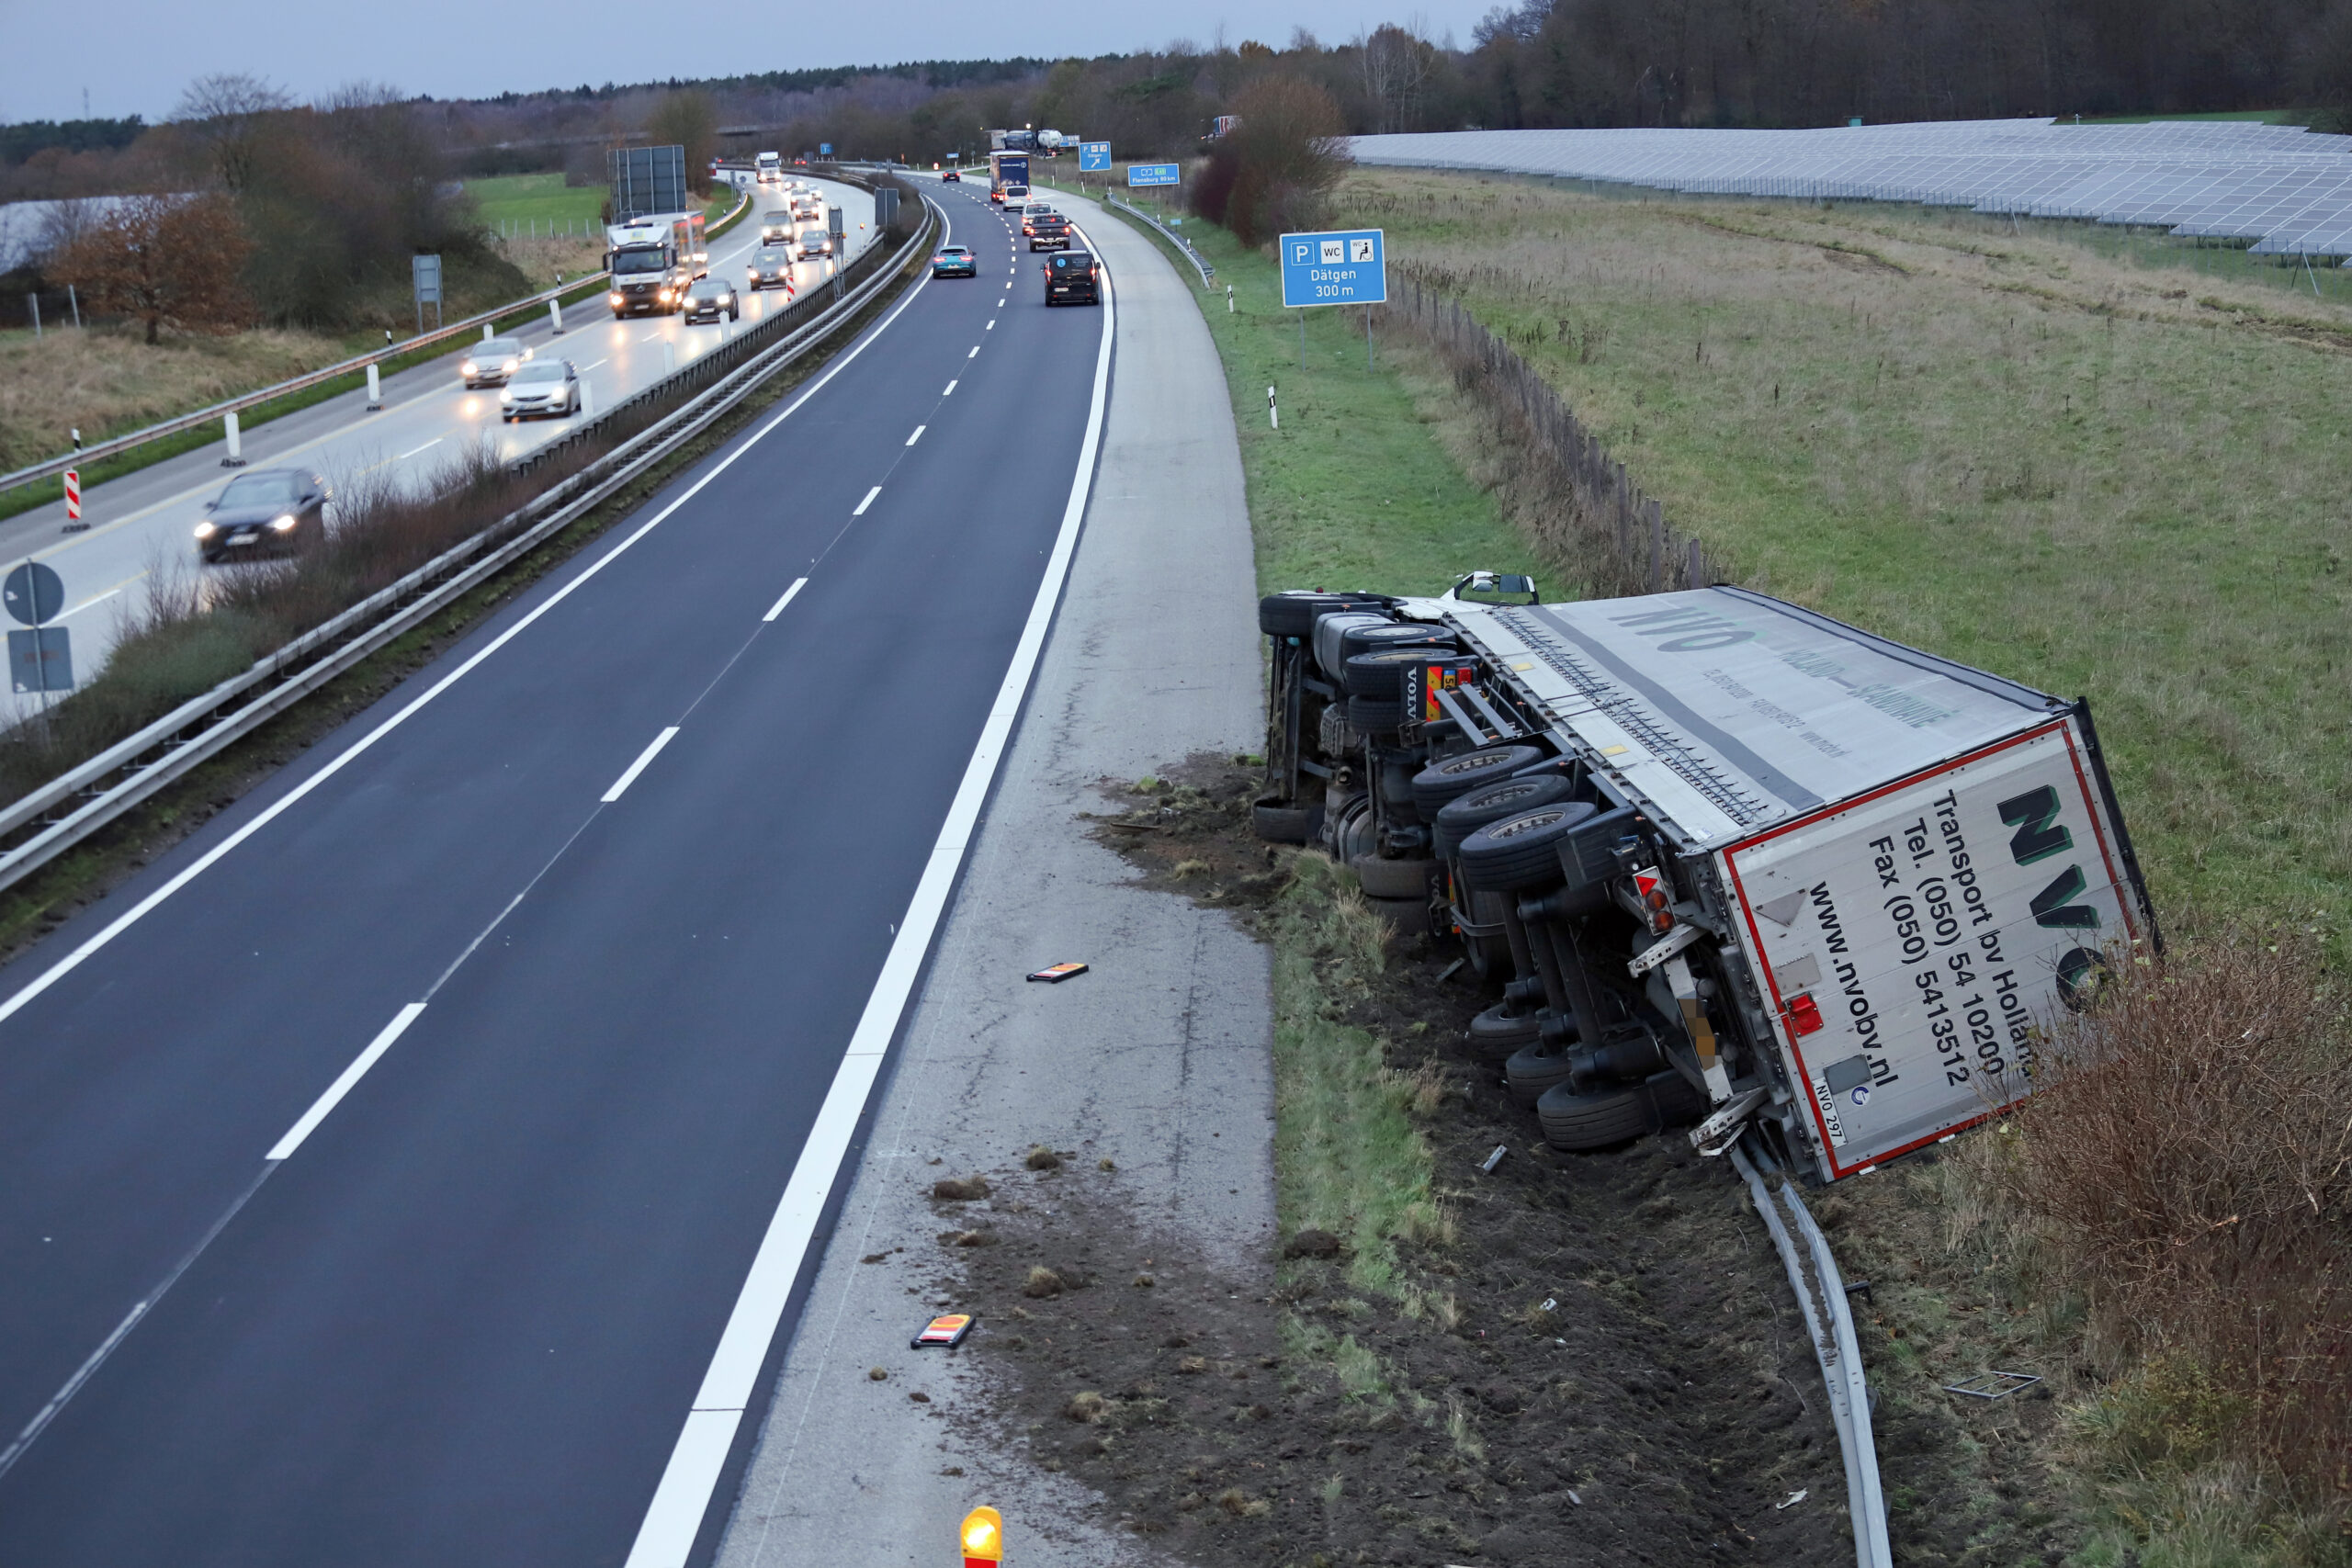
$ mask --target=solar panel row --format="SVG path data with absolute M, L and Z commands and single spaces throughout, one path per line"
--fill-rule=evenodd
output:
M 1475 168 L 1637 185 L 1693 193 L 1897 201 L 1968 207 L 1982 212 L 2164 227 L 2177 234 L 2252 241 L 2256 254 L 2352 256 L 2352 137 L 2314 135 L 2302 129 L 2232 121 L 2086 127 L 2023 119 L 1781 130 L 1644 130 L 1477 131 L 1369 136 L 1351 139 L 1356 161 L 1368 164 Z

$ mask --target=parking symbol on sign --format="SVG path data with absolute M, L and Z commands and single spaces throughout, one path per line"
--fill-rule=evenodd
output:
M 1320 260 L 1327 264 L 1339 264 L 1344 259 L 1344 242 L 1337 240 L 1327 240 L 1320 243 Z

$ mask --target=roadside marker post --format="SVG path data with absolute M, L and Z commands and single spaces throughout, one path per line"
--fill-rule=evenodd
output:
M 239 416 L 235 411 L 230 411 L 224 416 L 224 423 L 227 454 L 221 460 L 221 466 L 231 468 L 245 466 L 245 460 L 242 454 L 242 440 Z
M 63 488 L 67 512 L 67 520 L 64 531 L 70 533 L 85 531 L 85 526 L 82 521 L 82 491 L 77 469 L 67 469 L 63 476 Z
M 367 367 L 367 412 L 379 412 L 383 406 L 381 395 L 379 367 L 373 362 Z
M 1268 390 L 1268 399 L 1271 428 L 1279 431 L 1279 420 L 1275 388 L 1270 384 Z
M 565 331 L 560 300 L 551 299 L 548 302 L 549 318 L 553 335 L 563 335 Z

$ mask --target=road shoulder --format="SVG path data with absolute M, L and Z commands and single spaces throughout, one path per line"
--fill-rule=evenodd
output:
M 1043 1144 L 1103 1169 L 1141 1225 L 1187 1239 L 1230 1278 L 1270 1280 L 1273 1213 L 1270 982 L 1266 952 L 1226 914 L 1139 886 L 1130 867 L 1087 834 L 1082 814 L 1115 808 L 1107 791 L 1179 756 L 1250 749 L 1259 725 L 1253 558 L 1239 457 L 1222 366 L 1187 286 L 1146 240 L 1100 217 L 1088 226 L 1117 288 L 1116 363 L 1102 458 L 1069 583 L 1017 735 L 792 1345 L 718 1557 L 729 1568 L 805 1562 L 930 1562 L 949 1550 L 958 1518 L 981 1501 L 1004 1509 L 1026 1563 L 1146 1562 L 1163 1555 L 1116 1531 L 1090 1492 L 1022 1461 L 1022 1433 L 978 1441 L 990 1325 L 955 1355 L 910 1350 L 907 1340 L 930 1313 L 971 1305 L 941 1296 L 944 1265 L 931 1189 L 939 1178 L 1019 1168 L 1025 1150 Z M 1073 959 L 1091 971 L 1063 986 L 1029 985 L 1027 972 Z

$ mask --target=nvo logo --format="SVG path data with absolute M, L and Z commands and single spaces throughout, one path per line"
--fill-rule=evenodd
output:
M 2055 787 L 2044 785 L 1998 803 L 1997 810 L 2001 822 L 2017 829 L 2009 843 L 2014 863 L 2022 868 L 2061 855 L 2074 848 L 2071 831 L 2057 820 L 2062 807 Z M 2030 902 L 2036 924 L 2054 930 L 2093 930 L 2101 924 L 2100 913 L 2091 904 L 2077 902 L 2088 887 L 2080 863 L 2072 863 L 2057 874 Z M 2056 970 L 2061 1000 L 2072 1010 L 2086 1005 L 2092 987 L 2086 984 L 2095 970 L 2104 972 L 2108 962 L 2097 948 L 2078 944 L 2061 956 Z

